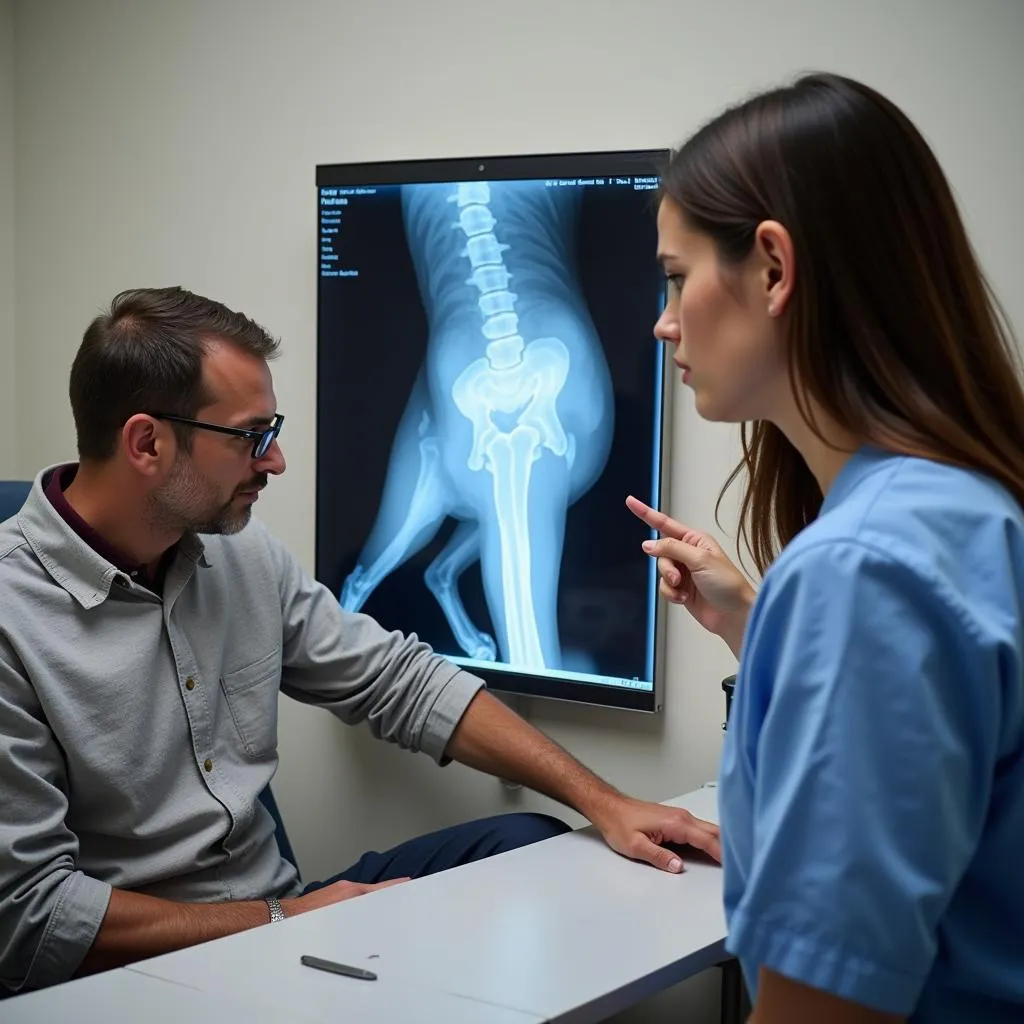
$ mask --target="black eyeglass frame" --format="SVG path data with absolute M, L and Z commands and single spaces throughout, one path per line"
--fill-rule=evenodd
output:
M 270 427 L 262 429 L 234 427 L 196 420 L 172 414 L 154 412 L 149 414 L 154 418 L 178 423 L 189 426 L 253 440 L 252 459 L 258 459 L 264 457 L 274 441 L 279 436 L 284 419 L 284 414 L 276 413 Z

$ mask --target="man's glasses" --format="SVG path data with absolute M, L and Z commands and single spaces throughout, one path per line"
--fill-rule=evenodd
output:
M 159 413 L 149 413 L 153 418 L 174 422 L 193 427 L 253 440 L 252 459 L 259 459 L 264 456 L 280 433 L 284 418 L 283 414 L 276 414 L 270 426 L 263 429 L 252 429 L 233 427 L 186 418 L 178 415 Z

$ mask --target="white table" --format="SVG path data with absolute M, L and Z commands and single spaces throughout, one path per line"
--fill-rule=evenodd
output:
M 287 979 L 286 991 L 271 990 L 257 973 L 233 977 L 230 985 L 214 983 L 204 988 L 160 978 L 131 967 L 114 970 L 0 1002 L 0 1020 L 5 1024 L 179 1024 L 186 1021 L 203 1021 L 212 1024 L 336 1024 L 340 1020 L 371 1024 L 395 1024 L 399 1022 L 443 1022 L 447 1024 L 540 1024 L 542 1018 L 413 985 L 360 982 L 295 965 L 294 978 L 286 968 L 280 974 Z
M 613 855 L 593 829 L 588 828 L 447 872 L 374 892 L 318 911 L 137 964 L 135 970 L 213 992 L 270 996 L 310 1017 L 349 1009 L 349 999 L 369 998 L 367 989 L 435 992 L 478 1002 L 476 1022 L 499 1020 L 490 1014 L 501 1007 L 534 1020 L 573 1022 L 596 1021 L 726 959 L 721 869 L 710 863 L 688 860 L 684 874 L 672 875 Z M 378 982 L 359 982 L 300 967 L 299 956 L 306 953 L 365 967 L 379 974 Z M 669 802 L 709 820 L 717 820 L 716 791 L 710 787 Z
M 0 1005 L 0 1019 L 5 1024 L 58 1024 L 63 1021 L 78 1024 L 125 1024 L 143 1021 L 147 1024 L 179 1024 L 183 1021 L 208 1021 L 212 1024 L 306 1024 L 312 1020 L 300 1011 L 293 1013 L 266 1005 L 255 998 L 251 1001 L 217 992 L 202 992 L 190 987 L 121 969 L 112 971 L 5 1000 Z

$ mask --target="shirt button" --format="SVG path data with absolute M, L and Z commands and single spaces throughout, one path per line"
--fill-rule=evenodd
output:
M 185 684 L 187 690 L 192 691 L 196 685 L 193 677 L 188 677 Z
M 203 766 L 206 772 L 211 772 L 213 767 L 213 763 L 211 759 L 207 758 L 204 762 Z

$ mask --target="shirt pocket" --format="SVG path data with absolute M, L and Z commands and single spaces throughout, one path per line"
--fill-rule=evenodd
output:
M 282 667 L 282 650 L 278 647 L 266 655 L 244 667 L 223 674 L 220 681 L 232 720 L 245 752 L 251 759 L 262 759 L 274 755 L 277 747 L 278 698 Z

